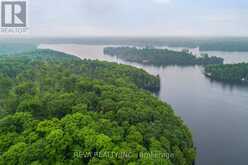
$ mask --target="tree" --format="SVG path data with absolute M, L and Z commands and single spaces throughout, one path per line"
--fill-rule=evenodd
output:
M 159 78 L 149 75 L 145 71 L 128 66 L 96 61 L 84 60 L 65 54 L 48 50 L 38 50 L 30 53 L 6 56 L 0 56 L 0 62 L 1 82 L 7 89 L 0 99 L 0 107 L 4 113 L 0 113 L 0 164 L 19 165 L 31 164 L 35 165 L 62 164 L 114 164 L 118 165 L 125 164 L 155 164 L 181 164 L 191 165 L 195 157 L 195 149 L 193 145 L 191 133 L 180 118 L 176 117 L 170 106 L 153 96 L 151 91 L 159 86 Z M 141 153 L 154 152 L 170 152 L 176 156 L 167 159 L 148 157 L 141 157 Z M 107 152 L 114 152 L 114 156 L 110 156 Z M 10 86 L 5 82 L 12 82 Z

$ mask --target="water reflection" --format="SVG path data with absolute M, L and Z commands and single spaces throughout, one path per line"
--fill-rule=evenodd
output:
M 248 84 L 247 83 L 231 82 L 225 82 L 212 79 L 206 76 L 207 80 L 208 78 L 209 80 L 210 81 L 212 85 L 217 85 L 219 84 L 222 88 L 224 90 L 229 90 L 231 92 L 234 90 L 243 90 L 248 92 L 247 88 Z

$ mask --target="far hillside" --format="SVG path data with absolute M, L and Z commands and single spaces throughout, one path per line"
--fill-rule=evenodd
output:
M 35 50 L 37 46 L 36 44 L 24 43 L 8 43 L 1 41 L 0 42 L 0 55 L 5 54 L 12 54 L 26 52 Z

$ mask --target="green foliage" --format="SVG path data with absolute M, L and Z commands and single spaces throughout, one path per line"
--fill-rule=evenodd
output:
M 12 84 L 12 80 L 7 76 L 1 75 L 1 72 L 0 74 L 0 98 L 5 96 L 7 93 L 8 95 L 8 93 L 11 88 Z
M 110 47 L 106 47 L 108 48 L 104 48 L 104 53 L 112 56 L 116 56 L 122 59 L 127 61 L 141 63 L 145 64 L 160 65 L 158 66 L 165 65 L 198 65 L 219 64 L 223 64 L 224 59 L 217 57 L 210 57 L 206 55 L 202 57 L 197 57 L 185 51 L 179 52 L 166 49 L 162 49 L 148 48 L 139 49 L 135 47 L 131 48 L 132 47 L 116 47 L 118 48 Z
M 211 65 L 206 67 L 205 70 L 205 75 L 216 80 L 218 80 L 228 82 L 235 82 L 244 83 L 248 83 L 248 64 L 246 63 L 241 63 L 239 64 L 235 64 L 217 65 Z
M 159 86 L 159 79 L 146 73 L 142 70 L 123 65 L 96 61 L 83 60 L 61 53 L 47 50 L 9 56 L 2 56 L 0 62 L 1 79 L 0 83 L 4 92 L 1 98 L 0 106 L 4 112 L 0 116 L 0 164 L 14 165 L 19 164 L 47 165 L 60 164 L 73 165 L 84 164 L 115 165 L 130 164 L 145 165 L 149 164 L 153 165 L 166 164 L 171 165 L 192 164 L 195 158 L 195 150 L 193 146 L 191 133 L 181 120 L 176 116 L 171 108 L 144 89 L 155 89 L 154 86 Z M 161 153 L 169 153 L 171 157 L 140 157 L 142 153 L 156 152 Z M 131 156 L 123 156 L 124 153 L 131 153 Z M 141 83 L 140 78 L 150 85 Z M 18 67 L 12 67 L 15 63 Z

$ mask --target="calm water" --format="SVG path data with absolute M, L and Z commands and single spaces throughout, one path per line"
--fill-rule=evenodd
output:
M 108 56 L 103 55 L 102 50 L 104 46 L 91 46 L 67 44 L 65 45 L 41 45 L 40 48 L 48 48 L 61 51 L 75 55 L 82 58 L 97 59 L 127 64 L 142 68 L 152 74 L 159 74 L 161 79 L 161 89 L 159 95 L 160 98 L 172 105 L 177 114 L 183 118 L 183 119 L 192 131 L 195 145 L 197 148 L 198 156 L 196 162 L 197 165 L 246 165 L 248 162 L 248 87 L 234 85 L 230 85 L 217 82 L 211 81 L 202 74 L 202 68 L 197 66 L 187 67 L 182 67 L 174 66 L 164 67 L 144 66 L 137 64 L 125 62 Z M 211 55 L 218 56 L 225 58 L 226 63 L 248 62 L 248 53 L 236 53 L 214 52 L 207 52 Z

